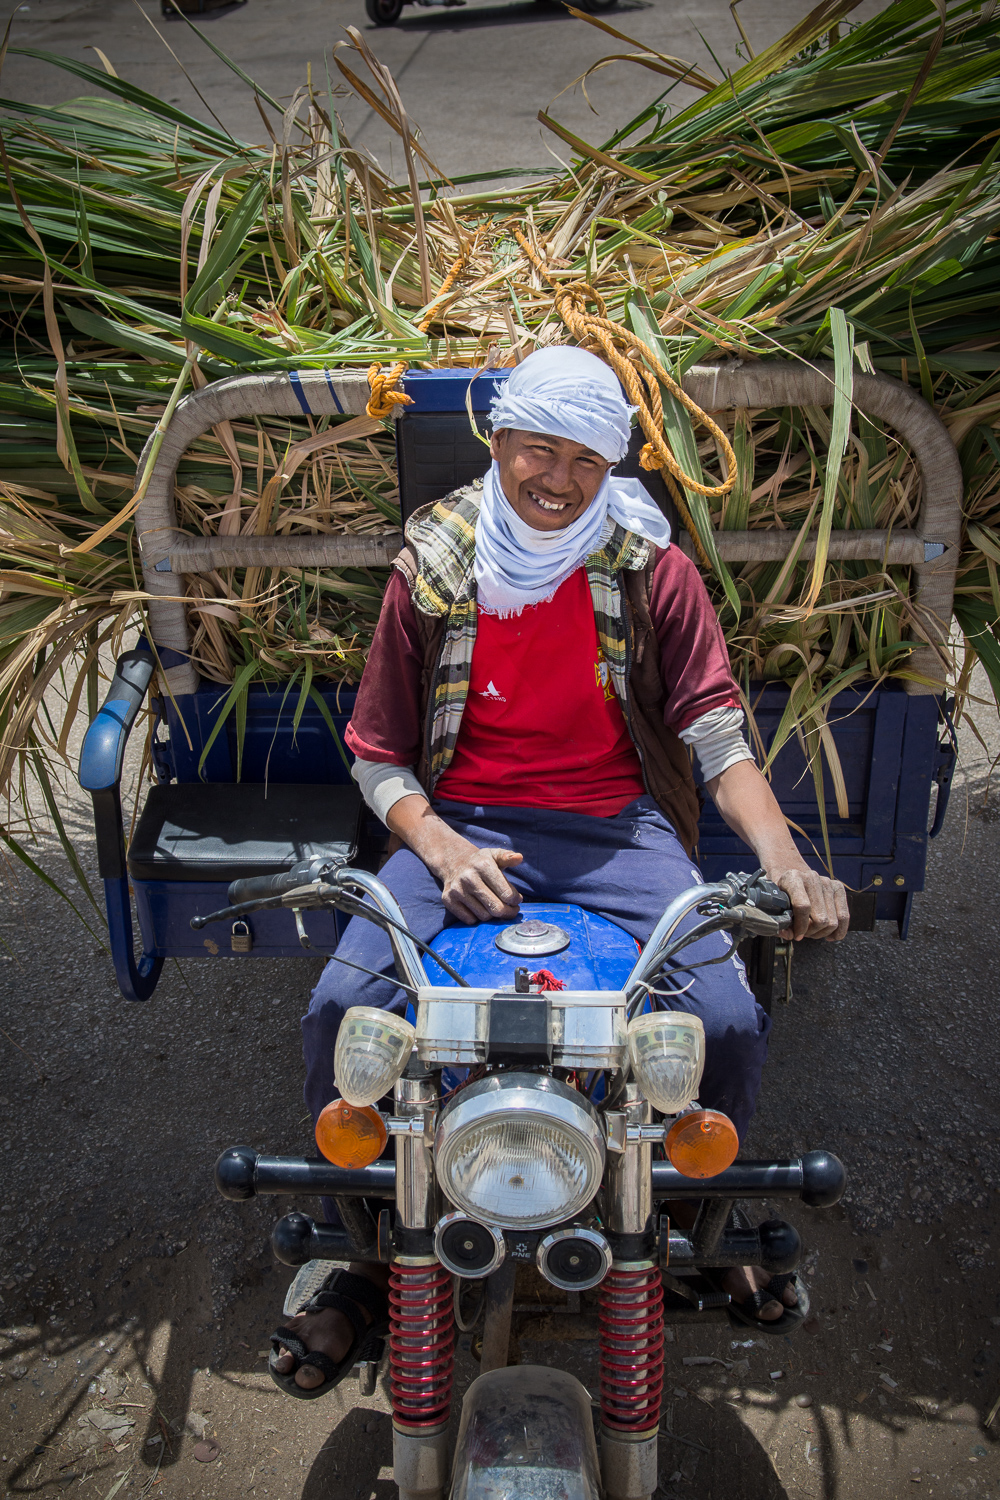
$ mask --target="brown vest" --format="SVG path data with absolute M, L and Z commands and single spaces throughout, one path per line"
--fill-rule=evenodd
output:
M 652 555 L 644 570 L 625 570 L 620 576 L 623 581 L 628 611 L 631 653 L 627 703 L 623 705 L 627 726 L 639 753 L 646 787 L 673 827 L 683 848 L 692 857 L 697 843 L 700 800 L 693 779 L 689 750 L 663 720 L 665 697 L 660 670 L 659 644 L 650 614 L 649 596 L 655 559 Z M 441 649 L 447 617 L 426 615 L 414 610 L 423 652 L 421 683 L 421 720 L 427 725 L 431 689 Z M 413 587 L 419 565 L 413 548 L 408 544 L 393 561 Z M 425 736 L 415 773 L 426 791 L 431 794 L 428 748 Z

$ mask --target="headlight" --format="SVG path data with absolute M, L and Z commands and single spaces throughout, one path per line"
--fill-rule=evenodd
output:
M 634 1075 L 645 1097 L 662 1114 L 675 1115 L 697 1096 L 705 1061 L 705 1035 L 701 1020 L 694 1015 L 680 1012 L 655 1012 L 634 1018 L 628 1026 L 628 1051 Z
M 358 1006 L 347 1009 L 338 1034 L 334 1062 L 335 1082 L 343 1099 L 353 1106 L 370 1106 L 390 1090 L 403 1071 L 409 1059 L 415 1038 L 415 1030 L 406 1020 L 373 1007 Z
M 442 1111 L 435 1136 L 435 1165 L 441 1189 L 452 1203 L 478 1220 L 512 1229 L 540 1228 L 566 1220 L 588 1205 L 600 1187 L 606 1145 L 593 1108 L 580 1093 L 547 1076 L 513 1073 L 488 1077 L 462 1090 L 455 1100 Z

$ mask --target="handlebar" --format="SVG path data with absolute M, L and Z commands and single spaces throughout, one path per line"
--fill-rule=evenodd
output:
M 336 871 L 344 867 L 344 860 L 319 857 L 308 860 L 299 861 L 287 871 L 267 876 L 246 877 L 235 880 L 229 885 L 227 895 L 231 905 L 262 900 L 274 896 L 281 896 L 297 888 L 313 884 L 318 881 L 330 882 Z
M 426 986 L 428 982 L 417 945 L 392 894 L 378 879 L 367 872 L 344 867 L 339 861 L 317 857 L 299 862 L 285 873 L 238 879 L 228 886 L 229 907 L 190 919 L 192 929 L 199 930 L 214 922 L 239 918 L 259 909 L 282 907 L 297 909 L 341 905 L 353 915 L 359 913 L 359 895 L 381 915 L 392 944 L 397 970 L 404 983 L 415 989 Z M 730 873 L 720 882 L 692 887 L 670 902 L 623 987 L 629 1006 L 648 991 L 648 984 L 673 951 L 709 931 L 737 928 L 756 934 L 776 936 L 791 908 L 788 896 L 759 870 L 752 875 Z M 696 907 L 708 917 L 696 931 L 670 942 L 683 917 Z M 444 964 L 448 972 L 463 984 L 461 977 Z
M 742 898 L 746 905 L 754 907 L 759 911 L 770 915 L 779 916 L 788 914 L 791 910 L 791 900 L 786 892 L 764 876 L 762 871 L 758 871 L 755 875 L 749 878 L 727 874 L 726 880 L 739 884 Z
M 660 970 L 673 948 L 683 945 L 684 938 L 672 946 L 671 941 L 682 920 L 691 910 L 707 911 L 710 921 L 701 925 L 699 936 L 709 931 L 741 927 L 752 933 L 773 936 L 786 924 L 791 908 L 790 899 L 783 890 L 764 876 L 763 869 L 751 875 L 728 873 L 721 882 L 691 887 L 669 904 L 637 961 L 624 986 L 630 1015 L 632 1005 L 647 993 L 648 984 Z
M 285 874 L 259 877 L 249 877 L 233 882 L 227 891 L 232 905 L 221 910 L 189 919 L 191 928 L 197 931 L 214 922 L 238 919 L 257 910 L 285 907 L 295 910 L 344 905 L 351 915 L 357 914 L 362 900 L 371 904 L 373 921 L 380 914 L 389 937 L 398 974 L 404 984 L 414 989 L 426 987 L 428 982 L 419 951 L 396 899 L 384 884 L 366 871 L 345 867 L 337 861 L 317 859 L 301 861 Z M 247 892 L 261 892 L 247 899 Z M 243 896 L 243 900 L 233 901 L 234 895 Z
M 277 874 L 266 876 L 240 878 L 230 883 L 228 890 L 228 898 L 231 906 L 254 903 L 275 896 L 281 896 L 308 882 L 303 882 L 289 872 L 282 872 Z

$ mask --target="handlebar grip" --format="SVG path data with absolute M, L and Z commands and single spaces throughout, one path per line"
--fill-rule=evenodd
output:
M 230 905 L 235 905 L 279 895 L 307 883 L 302 874 L 294 869 L 272 875 L 240 878 L 229 884 L 227 895 Z

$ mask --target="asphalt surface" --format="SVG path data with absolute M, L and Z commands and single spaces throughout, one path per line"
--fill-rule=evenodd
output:
M 276 1496 L 294 1500 L 391 1500 L 391 1436 L 384 1388 L 362 1400 L 350 1383 L 319 1403 L 289 1403 L 269 1385 L 262 1356 L 290 1275 L 268 1252 L 269 1226 L 291 1201 L 229 1205 L 215 1195 L 210 1174 L 218 1152 L 239 1140 L 280 1153 L 308 1150 L 297 1026 L 317 963 L 208 960 L 167 967 L 153 1000 L 139 1007 L 119 999 L 105 951 L 57 896 L 7 856 L 0 914 L 0 1182 L 0 1471 L 10 1496 L 77 1494 L 92 1499 Z M 790 1341 L 738 1335 L 724 1325 L 678 1329 L 669 1346 L 659 1500 L 892 1500 L 904 1496 L 988 1497 L 1000 1494 L 994 1403 L 1000 1398 L 1000 1317 L 995 1248 L 1000 1173 L 994 891 L 1000 840 L 1000 793 L 989 786 L 989 766 L 1000 751 L 995 715 L 978 711 L 985 747 L 967 727 L 948 821 L 930 853 L 907 944 L 889 927 L 796 953 L 791 1005 L 778 1003 L 764 1090 L 746 1154 L 783 1156 L 821 1145 L 839 1153 L 851 1172 L 844 1204 L 824 1213 L 782 1208 L 803 1232 L 812 1309 L 805 1331 Z M 443 166 L 546 163 L 533 111 L 601 53 L 596 32 L 517 4 L 409 13 L 401 28 L 376 36 Z M 16 20 L 13 43 L 85 54 L 86 42 L 104 48 L 121 72 L 163 92 L 168 77 L 133 6 L 35 0 Z M 306 33 L 329 40 L 342 22 L 362 20 L 360 5 L 300 3 L 294 37 L 286 6 L 256 0 L 211 22 L 211 37 L 254 67 L 271 90 L 290 94 L 304 71 Z M 608 18 L 660 47 L 696 57 L 695 23 L 731 54 L 732 32 L 724 7 L 653 4 Z M 597 1389 L 593 1315 L 579 1318 L 519 1316 L 521 1360 L 569 1368 Z M 605 72 L 594 85 L 604 128 L 634 107 L 636 74 Z M 5 69 L 3 92 L 53 99 L 52 73 L 14 56 Z M 89 810 L 69 775 L 62 798 L 68 824 L 93 875 Z M 232 130 L 251 129 L 236 92 L 199 62 Z M 794 12 L 778 4 L 743 18 L 755 40 L 778 33 Z M 82 906 L 63 858 L 42 835 L 35 854 Z M 464 1339 L 457 1370 L 459 1395 L 476 1372 Z M 562 99 L 559 118 L 582 129 L 587 107 Z M 175 21 L 163 29 L 186 60 L 187 30 Z M 359 111 L 353 125 L 375 149 L 378 133 Z
M 603 57 L 632 50 L 594 27 L 573 19 L 557 0 L 508 0 L 449 9 L 407 5 L 396 27 L 376 29 L 358 0 L 248 0 L 247 5 L 192 18 L 216 47 L 224 51 L 268 93 L 284 104 L 308 79 L 320 95 L 326 89 L 328 65 L 336 89 L 343 80 L 328 58 L 351 24 L 359 29 L 394 75 L 427 150 L 444 172 L 456 174 L 510 168 L 555 170 L 569 149 L 537 122 L 537 113 L 558 97 L 552 112 L 567 128 L 599 144 L 672 81 L 633 64 L 618 63 L 595 74 L 586 88 L 594 109 L 574 81 Z M 181 18 L 162 18 L 157 0 L 29 0 L 15 9 L 11 46 L 58 52 L 101 70 L 98 46 L 121 77 L 207 121 L 214 116 L 239 139 L 262 140 L 262 125 L 250 90 L 235 74 L 226 71 Z M 600 18 L 643 44 L 720 73 L 741 66 L 740 40 L 725 0 L 626 0 Z M 2 93 L 9 98 L 54 102 L 86 91 L 73 77 L 58 76 L 50 65 L 11 53 L 4 67 Z M 336 104 L 352 143 L 373 152 L 399 181 L 406 172 L 394 135 L 363 102 L 342 92 Z M 744 5 L 739 15 L 756 52 L 782 35 L 810 8 L 800 0 Z M 666 106 L 679 109 L 700 95 L 682 84 L 671 91 Z M 867 0 L 854 15 L 870 15 L 882 7 Z
M 322 1403 L 291 1404 L 269 1386 L 262 1358 L 290 1273 L 272 1260 L 266 1238 L 277 1213 L 309 1202 L 224 1203 L 210 1180 L 217 1153 L 237 1140 L 280 1153 L 308 1151 L 297 1025 L 317 963 L 209 960 L 168 967 L 151 1002 L 132 1006 L 118 998 L 105 953 L 55 894 L 8 864 L 1 908 L 4 1198 L 0 1210 L 0 1456 L 10 1495 L 44 1494 L 286 1497 L 290 1500 L 390 1500 L 391 1439 L 384 1388 L 365 1400 L 348 1384 Z M 746 1155 L 782 1157 L 822 1145 L 839 1153 L 851 1172 L 844 1204 L 823 1213 L 773 1203 L 803 1232 L 813 1315 L 794 1341 L 744 1337 L 721 1325 L 678 1329 L 669 1348 L 660 1496 L 672 1500 L 775 1500 L 785 1497 L 989 1496 L 1000 1491 L 1000 1462 L 988 1416 L 1000 1393 L 1000 1311 L 994 1250 L 1000 1182 L 992 899 L 1000 830 L 1000 795 L 988 788 L 988 754 L 966 728 L 949 819 L 929 854 L 927 880 L 905 945 L 890 926 L 796 953 L 791 1004 L 776 1003 L 771 1058 Z M 520 1359 L 566 1367 L 597 1388 L 593 1316 L 545 1323 L 521 1316 Z M 86 804 L 68 783 L 69 825 L 92 862 Z M 44 863 L 71 890 L 73 880 L 55 850 L 44 848 Z M 458 1392 L 476 1373 L 463 1340 Z M 194 1455 L 207 1434 L 221 1451 L 206 1465 Z M 990 758 L 999 750 L 997 730 L 981 712 Z

